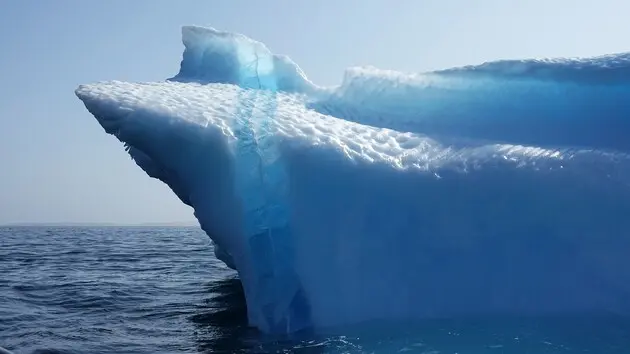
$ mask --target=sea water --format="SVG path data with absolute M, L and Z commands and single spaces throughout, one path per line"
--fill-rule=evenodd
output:
M 0 345 L 17 353 L 349 353 L 387 353 L 476 354 L 485 353 L 508 354 L 579 353 L 630 354 L 630 319 L 597 314 L 591 316 L 532 318 L 459 318 L 421 321 L 412 323 L 389 323 L 377 321 L 344 328 L 333 328 L 321 333 L 301 333 L 288 337 L 264 336 L 248 326 L 243 292 L 234 272 L 215 259 L 209 238 L 197 227 L 38 227 L 0 227 Z

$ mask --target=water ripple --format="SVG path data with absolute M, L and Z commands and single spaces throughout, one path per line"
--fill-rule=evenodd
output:
M 188 317 L 194 316 L 198 304 L 213 298 L 205 286 L 208 282 L 235 276 L 232 272 L 215 260 L 208 237 L 197 228 L 131 228 L 15 227 L 0 229 L 0 275 L 0 345 L 19 353 L 155 353 L 196 352 L 196 342 L 192 336 L 195 329 Z
M 16 227 L 0 229 L 0 345 L 21 354 L 150 353 L 421 353 L 429 354 L 463 353 L 588 353 L 627 354 L 630 347 L 630 320 L 611 317 L 594 317 L 567 319 L 503 319 L 496 321 L 431 321 L 409 324 L 370 323 L 351 328 L 331 329 L 328 334 L 299 333 L 289 338 L 264 336 L 247 326 L 247 314 L 242 287 L 232 271 L 216 260 L 208 237 L 197 228 L 130 228 Z

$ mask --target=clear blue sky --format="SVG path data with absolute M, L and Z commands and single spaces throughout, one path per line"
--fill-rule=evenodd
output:
M 3 0 L 0 9 L 0 222 L 160 222 L 193 220 L 192 209 L 182 205 L 162 182 L 150 179 L 133 163 L 115 138 L 106 135 L 72 92 L 78 84 L 104 80 L 152 81 L 166 79 L 177 72 L 182 50 L 179 27 L 190 24 L 205 25 L 243 33 L 265 43 L 274 51 L 291 56 L 316 84 L 338 84 L 345 67 L 370 64 L 382 68 L 410 71 L 422 71 L 495 59 L 552 56 L 587 56 L 630 50 L 629 2 L 622 0 L 384 0 L 241 1 L 237 0 L 120 0 L 93 1 L 75 0 Z

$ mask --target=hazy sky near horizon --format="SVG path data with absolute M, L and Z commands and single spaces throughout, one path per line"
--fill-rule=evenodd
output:
M 182 204 L 164 184 L 148 177 L 133 163 L 115 138 L 106 134 L 72 93 L 79 84 L 103 80 L 154 81 L 173 76 L 178 70 L 182 50 L 180 26 L 192 24 L 239 32 L 266 43 L 274 52 L 289 55 L 315 83 L 328 85 L 340 83 L 345 67 L 362 65 L 406 71 L 423 71 L 496 59 L 550 56 L 589 56 L 630 50 L 630 24 L 627 20 L 630 4 L 624 0 L 530 0 L 516 1 L 494 0 L 328 0 L 306 1 L 184 0 L 118 0 L 96 1 L 68 0 L 4 0 L 0 8 L 0 222 L 106 222 L 131 223 L 193 220 L 192 210 Z

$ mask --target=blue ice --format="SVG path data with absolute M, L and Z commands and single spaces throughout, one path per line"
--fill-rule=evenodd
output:
M 367 321 L 487 315 L 541 315 L 591 312 L 630 315 L 630 159 L 630 53 L 589 58 L 502 61 L 429 73 L 407 74 L 370 68 L 348 68 L 341 85 L 323 88 L 312 83 L 290 58 L 273 54 L 264 44 L 238 34 L 197 27 L 183 27 L 184 50 L 180 72 L 168 81 L 149 83 L 104 82 L 79 86 L 75 93 L 107 132 L 122 141 L 136 163 L 150 176 L 166 183 L 182 202 L 193 207 L 200 224 L 214 243 L 216 256 L 238 272 L 245 290 L 250 324 L 267 333 L 287 333 Z

